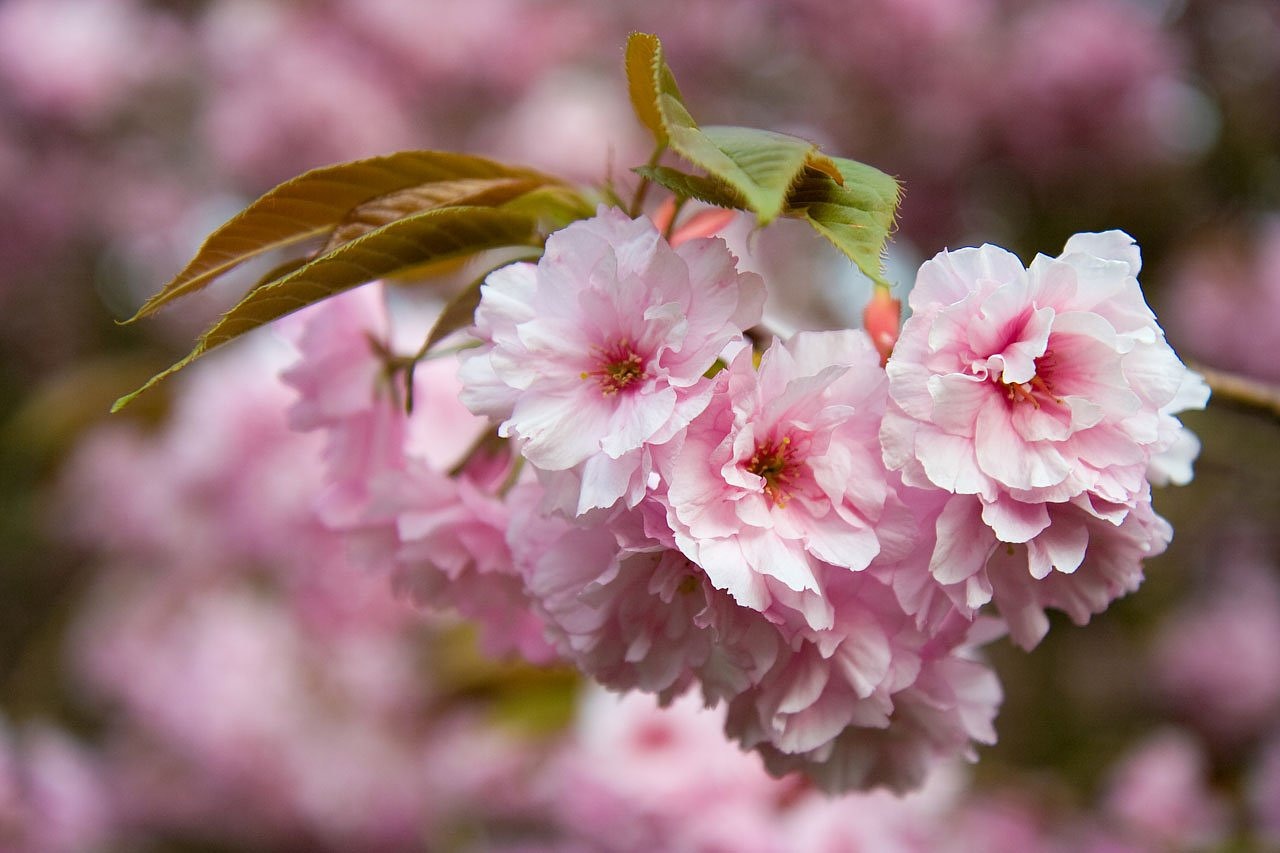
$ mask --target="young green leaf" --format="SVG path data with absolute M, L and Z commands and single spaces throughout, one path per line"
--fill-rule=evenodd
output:
M 668 146 L 679 155 L 707 172 L 709 177 L 727 184 L 740 194 L 743 208 L 755 212 L 762 226 L 783 213 L 787 196 L 792 187 L 807 169 L 817 170 L 838 184 L 842 175 L 833 160 L 820 152 L 814 143 L 795 136 L 757 129 L 725 126 L 699 127 L 684 104 L 673 76 L 663 57 L 660 41 L 650 34 L 636 33 L 628 40 L 626 66 L 632 102 L 638 117 L 651 131 L 660 146 Z
M 279 185 L 211 234 L 184 269 L 159 292 L 147 300 L 131 321 L 149 315 L 172 300 L 195 291 L 239 264 L 265 253 L 329 235 L 359 207 L 391 195 L 416 188 L 427 194 L 429 185 L 445 183 L 457 193 L 460 181 L 527 181 L 533 186 L 559 183 L 554 179 L 532 170 L 504 165 L 481 157 L 435 151 L 409 151 L 317 169 Z M 439 199 L 437 203 L 460 203 Z
M 816 168 L 807 168 L 785 199 L 783 213 L 786 217 L 803 219 L 847 256 L 873 281 L 887 286 L 882 270 L 882 255 L 894 223 L 902 188 L 894 178 L 870 166 L 841 158 L 832 158 L 832 162 L 840 171 L 841 181 L 837 182 Z M 711 177 L 694 175 L 666 167 L 644 167 L 634 171 L 680 196 L 727 208 L 748 209 L 741 194 L 725 181 Z
M 844 253 L 870 278 L 879 285 L 888 286 L 883 274 L 883 252 L 894 225 L 902 188 L 896 179 L 868 165 L 841 158 L 832 158 L 843 176 L 843 184 L 816 170 L 807 171 L 787 198 L 787 215 L 803 218 L 820 234 Z
M 631 101 L 638 118 L 653 134 L 658 145 L 664 147 L 670 142 L 663 109 L 659 102 L 660 98 L 665 95 L 673 99 L 677 105 L 681 104 L 681 97 L 673 76 L 663 59 L 660 41 L 655 35 L 644 33 L 632 33 L 627 41 L 625 65 Z
M 139 394 L 217 346 L 280 317 L 364 283 L 433 263 L 466 257 L 488 249 L 510 246 L 537 245 L 542 241 L 534 218 L 522 213 L 486 207 L 446 207 L 407 216 L 368 233 L 312 261 L 284 277 L 253 290 L 203 334 L 189 354 L 136 391 L 118 400 L 112 408 L 116 412 Z
M 634 169 L 636 173 L 680 197 L 689 198 L 720 207 L 742 210 L 747 209 L 745 200 L 742 195 L 724 181 L 705 176 L 689 174 L 666 166 L 642 166 Z

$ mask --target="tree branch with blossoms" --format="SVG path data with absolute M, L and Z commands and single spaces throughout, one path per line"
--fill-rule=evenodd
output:
M 1151 507 L 1151 485 L 1189 482 L 1197 444 L 1176 416 L 1206 404 L 1209 388 L 1170 349 L 1139 288 L 1140 250 L 1123 231 L 1073 235 L 1058 257 L 1038 256 L 1029 267 L 994 245 L 942 252 L 919 269 L 905 324 L 881 262 L 902 195 L 898 181 L 874 167 L 824 153 L 811 141 L 774 131 L 696 123 L 654 36 L 635 33 L 626 48 L 631 104 L 656 143 L 627 211 L 612 191 L 577 187 L 553 176 L 464 154 L 411 151 L 317 170 L 279 186 L 212 234 L 188 266 L 138 312 L 142 317 L 267 251 L 322 244 L 255 287 L 201 337 L 190 354 L 116 407 L 212 349 L 298 309 L 310 308 L 287 381 L 299 394 L 293 424 L 325 434 L 329 484 L 318 498 L 321 516 L 403 595 L 424 606 L 454 608 L 480 623 L 492 648 L 540 661 L 560 658 L 609 688 L 654 693 L 664 704 L 689 691 L 727 709 L 724 731 L 777 775 L 800 771 L 825 791 L 918 788 L 934 765 L 992 743 L 1001 687 L 980 648 L 1005 633 L 1029 650 L 1046 635 L 1050 608 L 1081 624 L 1141 583 L 1142 561 L 1166 549 L 1172 529 Z M 759 335 L 768 282 L 744 270 L 716 232 L 741 211 L 763 228 L 784 217 L 804 222 L 844 254 L 875 286 L 863 329 Z M 381 295 L 389 280 L 417 282 L 443 306 L 420 348 L 402 356 L 388 346 L 393 318 Z M 444 461 L 419 434 L 449 411 L 446 398 L 470 411 L 456 426 L 457 455 Z M 447 283 L 461 261 L 490 270 L 458 290 Z M 407 408 L 388 382 L 389 372 L 404 375 Z M 456 354 L 456 379 L 434 369 Z M 652 188 L 670 195 L 646 211 Z M 712 206 L 681 219 L 690 201 Z M 442 343 L 464 335 L 453 354 Z

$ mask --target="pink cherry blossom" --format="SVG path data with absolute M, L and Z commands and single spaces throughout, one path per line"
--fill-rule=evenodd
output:
M 970 614 L 993 600 L 1016 643 L 1027 649 L 1034 647 L 1049 630 L 1046 608 L 1064 610 L 1077 625 L 1083 625 L 1117 598 L 1137 589 L 1142 580 L 1142 560 L 1162 554 L 1173 535 L 1169 524 L 1151 509 L 1149 492 L 1131 507 L 1094 504 L 1083 508 L 1080 500 L 1048 506 L 1049 522 L 1042 533 L 1024 545 L 1002 543 L 984 523 L 979 502 L 966 496 L 952 496 L 936 521 L 937 545 L 929 568 L 933 578 L 960 612 Z M 928 601 L 929 590 L 926 582 L 916 602 Z
M 668 521 L 679 549 L 708 574 L 716 588 L 727 590 L 739 604 L 758 610 L 796 611 L 816 630 L 832 626 L 835 616 L 825 596 L 820 567 L 826 564 L 857 572 L 882 553 L 908 546 L 909 518 L 890 488 L 875 438 L 885 402 L 886 384 L 876 351 L 863 332 L 799 333 L 785 344 L 776 343 L 764 354 L 757 372 L 751 351 L 744 349 L 716 379 L 716 393 L 709 408 L 690 425 L 682 445 L 662 460 Z
M 602 207 L 595 218 L 571 225 L 548 238 L 546 253 L 538 264 L 513 264 L 489 275 L 476 316 L 476 332 L 483 346 L 462 355 L 463 401 L 475 412 L 503 420 L 499 433 L 517 439 L 524 457 L 546 472 L 572 471 L 581 489 L 575 512 L 611 506 L 620 499 L 633 506 L 644 493 L 652 466 L 649 448 L 670 441 L 707 405 L 713 385 L 703 376 L 728 344 L 759 320 L 764 288 L 757 275 L 737 273 L 734 258 L 719 239 L 692 240 L 672 249 L 647 219 L 631 220 L 618 210 Z
M 1104 542 L 1142 542 L 1136 549 L 1120 546 L 1133 561 L 1160 552 L 1168 538 L 1163 522 L 1149 513 L 1149 481 L 1186 481 L 1196 446 L 1176 420 L 1176 412 L 1204 405 L 1208 388 L 1180 362 L 1169 347 L 1138 287 L 1139 253 L 1129 236 L 1116 231 L 1073 236 L 1058 259 L 1038 256 L 1027 269 L 1010 253 L 991 246 L 941 254 L 922 267 L 910 302 L 913 310 L 887 366 L 893 403 L 880 430 L 886 461 L 911 486 L 942 489 L 956 495 L 940 513 L 931 570 L 942 584 L 971 583 L 962 599 L 972 608 L 990 599 L 992 591 L 980 571 L 999 543 L 1024 545 L 1029 576 L 1042 581 L 1052 572 L 1075 576 L 1089 545 L 1095 552 Z M 1095 553 L 1091 564 L 1109 566 L 1107 586 L 1115 594 L 1136 585 L 1137 562 L 1124 566 Z M 1072 598 L 1074 619 L 1099 610 L 1098 589 L 1075 595 L 1063 590 L 1026 596 L 1033 600 Z M 1104 535 L 1090 545 L 1090 532 L 1120 525 L 1135 508 L 1142 514 L 1123 537 Z M 1023 644 L 1041 630 L 1023 622 L 1013 633 Z M 1081 513 L 1106 523 L 1087 522 Z

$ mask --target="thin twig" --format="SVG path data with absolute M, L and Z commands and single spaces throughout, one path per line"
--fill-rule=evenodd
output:
M 1261 414 L 1267 415 L 1280 422 L 1280 386 L 1199 364 L 1192 364 L 1192 368 L 1202 375 L 1212 391 L 1214 400 L 1227 403 Z

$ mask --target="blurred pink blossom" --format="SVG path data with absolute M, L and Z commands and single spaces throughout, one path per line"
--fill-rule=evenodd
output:
M 1170 335 L 1195 355 L 1216 367 L 1243 372 L 1265 380 L 1280 381 L 1280 364 L 1262 342 L 1272 339 L 1280 328 L 1280 215 L 1272 213 L 1256 225 L 1248 236 L 1227 236 L 1221 240 L 1207 242 L 1183 254 L 1169 281 L 1168 290 L 1163 294 Z
M 109 777 L 99 758 L 56 727 L 45 723 L 29 723 L 16 730 L 0 717 L 0 847 L 9 853 L 74 853 L 102 849 L 116 836 L 115 818 L 110 805 Z
M 213 83 L 199 126 L 219 167 L 255 187 L 276 182 L 311 167 L 422 146 L 412 130 L 409 105 L 399 97 L 370 55 L 360 52 L 338 25 L 299 6 L 229 0 L 216 5 L 199 30 Z
M 1259 734 L 1280 717 L 1280 672 L 1275 653 L 1280 647 L 1280 582 L 1274 577 L 1274 566 L 1244 543 L 1235 542 L 1222 547 L 1212 569 L 1212 587 L 1167 615 L 1156 637 L 1153 658 L 1158 688 L 1178 713 L 1194 721 L 1208 739 L 1234 742 Z
M 141 86 L 156 77 L 175 72 L 179 34 L 172 23 L 143 4 L 127 0 L 9 0 L 0 7 L 0 80 L 18 101 L 32 110 L 85 125 L 97 124 Z
M 1280 737 L 1274 737 L 1261 752 L 1259 759 L 1248 780 L 1247 796 L 1252 818 L 1251 824 L 1265 844 L 1280 845 Z
M 1227 840 L 1230 816 L 1225 800 L 1208 788 L 1206 759 L 1199 745 L 1189 736 L 1171 729 L 1151 736 L 1113 768 L 1104 808 L 1137 839 L 1158 843 L 1177 850 L 1214 848 Z
M 1143 164 L 1168 149 L 1167 140 L 1181 131 L 1185 118 L 1168 94 L 1180 85 L 1181 48 L 1150 7 L 1124 0 L 1057 0 L 1033 4 L 1004 37 L 1010 53 L 993 79 L 997 126 L 1015 157 L 1033 172 L 1071 173 L 1112 164 Z
M 445 90 L 474 88 L 478 81 L 502 90 L 524 90 L 547 69 L 563 63 L 595 35 L 594 13 L 567 0 L 540 0 L 534 4 L 521 0 L 472 0 L 466 3 L 427 4 L 411 0 L 333 0 L 333 10 L 340 29 L 368 38 L 373 55 L 399 73 L 394 76 L 413 79 L 412 86 L 436 91 L 443 102 L 455 94 Z

